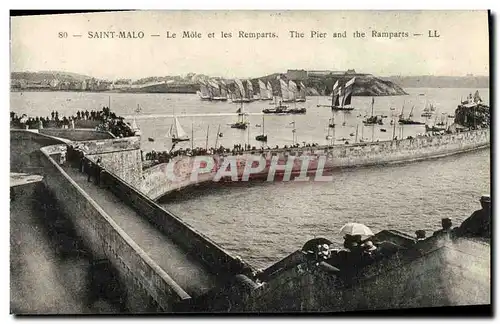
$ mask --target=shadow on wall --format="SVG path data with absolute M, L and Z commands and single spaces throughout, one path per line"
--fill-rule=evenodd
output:
M 36 188 L 33 196 L 17 203 L 26 203 L 27 209 L 31 208 L 32 220 L 23 220 L 25 226 L 21 225 L 11 227 L 11 240 L 18 244 L 11 244 L 11 313 L 19 314 L 104 313 L 124 313 L 128 312 L 125 306 L 125 295 L 118 279 L 117 272 L 107 260 L 96 260 L 89 249 L 77 235 L 72 223 L 61 213 L 53 196 L 41 182 Z M 32 239 L 28 239 L 30 230 L 35 232 Z

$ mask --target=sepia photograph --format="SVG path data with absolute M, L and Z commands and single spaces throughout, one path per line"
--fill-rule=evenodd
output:
M 432 309 L 449 313 L 492 315 L 491 245 L 491 57 L 492 13 L 486 10 L 366 10 L 362 11 L 304 10 L 131 10 L 127 11 L 10 13 L 10 315 L 251 314 L 403 314 Z

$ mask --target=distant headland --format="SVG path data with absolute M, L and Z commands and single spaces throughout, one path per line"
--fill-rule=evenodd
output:
M 355 76 L 354 96 L 380 96 L 403 95 L 407 94 L 402 87 L 480 88 L 489 87 L 489 78 L 485 76 L 450 77 L 444 76 L 401 76 L 377 77 L 370 74 L 358 73 L 354 70 L 340 71 L 331 71 L 327 70 L 321 71 L 289 70 L 285 73 L 276 73 L 258 78 L 249 78 L 257 86 L 259 80 L 272 82 L 278 78 L 304 82 L 309 96 L 330 95 L 333 84 L 338 80 L 342 83 Z M 199 81 L 214 77 L 201 74 L 191 73 L 181 76 L 163 76 L 149 77 L 135 80 L 127 79 L 106 80 L 69 72 L 53 71 L 42 71 L 38 72 L 11 72 L 11 91 L 67 91 L 100 92 L 151 93 L 196 93 L 200 88 Z M 215 77 L 229 82 L 233 80 Z

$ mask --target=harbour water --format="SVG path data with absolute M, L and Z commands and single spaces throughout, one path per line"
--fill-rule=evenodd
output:
M 352 221 L 365 223 L 375 231 L 387 228 L 400 230 L 411 234 L 419 228 L 431 232 L 439 228 L 441 217 L 450 217 L 457 225 L 479 207 L 478 196 L 490 190 L 490 155 L 488 149 L 475 152 L 421 162 L 391 166 L 363 168 L 336 172 L 333 182 L 275 183 L 214 184 L 172 196 L 162 203 L 167 208 L 226 249 L 258 267 L 266 267 L 302 246 L 307 240 L 316 236 L 326 237 L 341 245 L 342 239 L 337 232 L 344 223 Z M 262 124 L 261 110 L 269 106 L 269 102 L 256 102 L 245 105 L 251 127 L 246 131 L 228 128 L 237 118 L 235 112 L 240 105 L 229 102 L 223 103 L 203 102 L 195 95 L 169 94 L 136 94 L 49 92 L 11 93 L 11 109 L 19 114 L 25 113 L 31 116 L 48 116 L 52 110 L 58 110 L 61 116 L 73 114 L 78 110 L 92 110 L 107 105 L 111 96 L 111 109 L 119 115 L 135 116 L 142 132 L 143 151 L 169 149 L 172 143 L 164 137 L 173 122 L 171 116 L 174 112 L 189 135 L 193 134 L 194 146 L 206 146 L 208 133 L 208 146 L 215 146 L 218 127 L 224 136 L 216 140 L 227 148 L 237 143 L 259 145 L 253 138 L 262 131 L 256 124 Z M 357 108 L 350 113 L 336 113 L 335 118 L 337 124 L 335 137 L 353 141 L 352 133 L 358 128 L 358 136 L 366 140 L 389 139 L 394 131 L 389 124 L 391 114 L 400 114 L 403 105 L 407 117 L 413 105 L 415 119 L 426 120 L 420 116 L 427 101 L 436 105 L 439 114 L 452 114 L 460 100 L 477 89 L 420 89 L 406 89 L 410 96 L 375 97 L 374 113 L 389 116 L 384 125 L 361 127 L 363 116 L 371 114 L 371 97 L 353 97 L 353 105 Z M 307 115 L 265 116 L 265 132 L 268 136 L 269 146 L 293 144 L 293 121 L 296 129 L 296 141 L 312 143 L 326 144 L 328 120 L 332 114 L 329 108 L 318 108 L 316 104 L 328 104 L 329 97 L 308 97 L 308 101 L 296 105 L 308 108 Z M 404 126 L 403 137 L 424 132 L 424 125 Z M 488 89 L 479 89 L 481 97 L 488 103 Z M 139 114 L 134 113 L 138 103 L 142 110 Z M 398 125 L 394 133 L 400 136 L 401 132 Z M 189 148 L 191 142 L 181 144 Z M 381 132 L 379 128 L 386 128 L 387 132 Z

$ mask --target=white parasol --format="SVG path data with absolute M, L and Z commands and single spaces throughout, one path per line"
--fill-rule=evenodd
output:
M 366 225 L 358 223 L 348 223 L 342 227 L 340 231 L 340 234 L 355 236 L 356 235 L 367 236 L 371 236 L 375 235 L 373 233 Z

